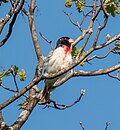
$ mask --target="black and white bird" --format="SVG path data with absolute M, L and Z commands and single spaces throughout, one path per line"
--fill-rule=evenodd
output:
M 54 50 L 49 53 L 45 61 L 44 68 L 44 73 L 50 75 L 48 74 L 53 74 L 58 73 L 58 72 L 72 64 L 71 48 L 71 44 L 75 41 L 74 40 L 68 37 L 62 37 L 57 41 L 56 48 Z M 52 79 L 46 79 L 45 82 L 45 88 L 44 90 L 46 94 L 45 96 L 45 100 L 48 101 L 50 98 L 50 93 L 53 89 L 53 86 L 55 82 L 59 79 L 62 79 L 65 75 L 65 74 Z

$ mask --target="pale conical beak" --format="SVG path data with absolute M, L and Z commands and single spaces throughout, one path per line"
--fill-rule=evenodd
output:
M 75 41 L 72 39 L 67 40 L 70 42 L 68 43 L 73 43 Z

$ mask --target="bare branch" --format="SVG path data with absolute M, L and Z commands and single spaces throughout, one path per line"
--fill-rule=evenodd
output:
M 104 6 L 104 1 L 102 0 L 100 0 L 101 4 L 101 7 L 103 11 L 106 18 L 110 15 L 108 13 Z
M 39 84 L 37 83 L 41 81 L 41 77 L 37 77 L 39 78 L 34 78 L 32 82 L 23 89 L 16 94 L 12 97 L 10 98 L 6 101 L 1 104 L 0 105 L 0 110 L 2 110 L 2 109 L 10 104 L 16 100 L 20 97 L 30 89 L 34 86 L 34 85 Z
M 101 56 L 95 55 L 91 57 L 86 59 L 86 61 L 89 61 L 95 59 L 95 58 L 100 59 L 106 58 L 110 53 L 111 51 L 112 53 L 112 49 L 110 49 L 105 55 Z
M 38 82 L 42 80 L 44 78 L 53 78 L 54 75 L 54 77 L 58 76 L 59 72 L 58 74 L 54 74 L 49 76 L 44 77 L 40 77 L 36 78 L 28 85 L 22 90 L 18 93 L 9 99 L 5 102 L 0 105 L 0 111 L 2 109 L 17 99 L 30 89 L 35 85 L 39 83 Z M 100 75 L 107 74 L 116 70 L 120 69 L 120 64 L 119 64 L 117 65 L 116 65 L 110 68 L 102 69 L 95 71 L 88 72 L 82 71 L 75 72 L 73 73 L 73 77 L 80 76 L 95 76 Z M 63 71 L 64 73 L 66 72 L 64 71 Z M 72 76 L 71 74 L 70 76 Z
M 37 33 L 36 32 L 36 28 L 34 20 L 34 12 L 36 1 L 37 0 L 31 0 L 31 3 L 29 9 L 28 17 L 29 25 L 30 29 L 33 42 L 34 47 L 38 61 L 40 61 L 42 56 L 42 53 L 40 49 L 40 45 L 38 39 Z
M 37 35 L 36 30 L 34 19 L 34 12 L 36 5 L 35 7 L 36 1 L 37 0 L 31 0 L 30 6 L 29 8 L 29 12 L 27 13 L 28 17 L 29 25 L 30 29 L 33 42 L 34 46 L 34 47 L 38 61 L 38 63 L 35 74 L 33 81 L 27 86 L 16 95 L 15 95 L 4 103 L 3 103 L 1 107 L 3 108 L 6 106 L 4 105 L 9 105 L 11 102 L 12 100 L 12 102 L 18 98 L 27 91 L 29 90 L 29 98 L 28 103 L 25 109 L 20 115 L 17 120 L 17 122 L 16 120 L 12 126 L 11 126 L 13 130 L 19 130 L 26 121 L 30 115 L 32 111 L 37 104 L 39 100 L 39 99 L 34 97 L 36 97 L 36 91 L 35 91 L 37 87 L 38 82 L 41 81 L 42 70 L 43 64 L 42 53 L 40 49 L 40 45 L 39 44 Z
M 95 70 L 96 71 L 92 71 L 88 72 L 90 71 L 85 71 L 81 70 L 76 72 L 77 71 L 73 71 L 67 74 L 65 77 L 60 80 L 59 79 L 54 83 L 53 88 L 54 89 L 59 86 L 66 82 L 67 81 L 72 77 L 81 76 L 95 76 L 109 74 L 109 73 L 114 71 L 119 70 L 120 66 L 120 64 L 116 65 L 110 68 Z M 118 76 L 117 74 L 116 78 Z
M 78 37 L 72 45 L 74 47 L 79 41 L 83 39 L 88 32 L 91 33 L 92 33 L 92 29 L 93 25 L 95 18 L 94 20 L 96 9 L 96 0 L 94 0 L 93 5 L 92 14 L 90 20 L 89 25 L 87 29 L 88 30 L 83 30 L 82 33 L 82 35 Z
M 105 130 L 107 130 L 109 125 L 110 125 L 110 122 L 106 122 L 106 125 Z
M 24 0 L 22 0 L 18 9 L 16 10 L 12 19 L 9 26 L 8 32 L 5 37 L 0 43 L 0 47 L 2 47 L 9 38 L 10 37 L 12 33 L 12 29 L 17 17 L 17 16 L 21 10 L 24 4 Z
M 84 94 L 82 92 L 80 96 L 80 97 L 75 100 L 72 104 L 67 105 L 59 104 L 52 100 L 49 101 L 43 109 L 47 107 L 56 108 L 54 109 L 62 110 L 66 109 L 75 105 L 76 104 L 81 101 L 81 97 L 82 98 Z M 50 105 L 50 103 L 53 103 L 53 105 Z
M 71 72 L 67 74 L 64 78 L 60 79 L 59 79 L 54 83 L 53 88 L 54 89 L 59 86 L 61 85 L 70 79 L 73 75 L 73 71 L 71 71 Z
M 49 43 L 50 46 L 53 51 L 54 49 L 52 43 L 52 41 L 50 41 L 44 36 L 43 35 L 43 34 L 39 32 L 40 36 L 48 43 Z
M 30 14 L 23 8 L 22 7 L 22 12 L 27 16 Z
M 7 127 L 6 123 L 5 123 L 2 115 L 2 111 L 0 109 L 0 129 L 3 130 Z
M 119 34 L 115 36 L 108 41 L 106 41 L 106 42 L 95 47 L 95 51 L 96 50 L 100 49 L 106 46 L 119 39 L 120 38 L 120 34 Z
M 88 72 L 80 70 L 81 71 L 74 72 L 74 73 L 73 77 L 80 76 L 94 76 L 108 74 L 109 73 L 117 70 L 120 69 L 120 64 L 118 64 L 109 68 L 96 70 L 97 71 L 90 71 Z
M 115 75 L 117 76 L 114 76 L 109 73 L 108 72 L 108 76 L 112 78 L 114 78 L 120 81 L 120 78 L 118 74 Z
M 80 127 L 81 125 L 82 130 L 85 130 L 85 127 L 84 127 L 82 122 L 80 122 Z
M 12 127 L 12 130 L 19 130 L 23 125 L 26 121 L 30 115 L 32 111 L 37 104 L 38 103 L 38 99 L 37 98 L 33 98 L 29 100 L 27 105 L 25 109 L 25 110 L 22 111 L 17 120 L 17 122 L 16 120 L 12 126 L 9 127 Z
M 90 15 L 89 14 L 93 11 L 92 10 L 90 11 L 86 14 L 85 15 L 83 11 L 83 17 L 81 22 L 80 23 L 80 27 L 82 25 L 86 17 Z
M 18 6 L 19 0 L 16 0 L 12 5 L 11 9 L 10 10 L 6 15 L 5 18 L 0 19 L 0 35 L 5 25 L 10 19 L 14 13 L 17 6 Z
M 73 22 L 73 21 L 71 17 L 69 16 L 73 13 L 68 13 L 64 11 L 63 11 L 65 15 L 67 15 L 71 23 L 77 27 L 78 27 L 78 29 L 82 32 L 83 31 L 79 23 L 77 22 L 79 21 Z
M 108 20 L 108 17 L 106 17 L 104 21 L 103 25 L 98 27 L 98 31 L 97 32 L 93 43 L 93 47 L 95 47 L 97 43 L 100 33 L 103 28 L 105 28 L 106 25 Z
M 19 90 L 16 79 L 16 75 L 12 73 L 13 78 L 15 85 L 17 93 L 18 91 L 19 93 Z
M 4 86 L 2 83 L 0 86 L 5 89 L 12 92 L 19 92 L 16 90 L 14 90 Z

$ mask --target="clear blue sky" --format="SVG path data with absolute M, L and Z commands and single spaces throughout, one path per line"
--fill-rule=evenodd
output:
M 61 111 L 49 108 L 43 110 L 41 106 L 37 106 L 32 113 L 28 120 L 20 130 L 24 130 L 28 129 L 31 130 L 35 129 L 54 130 L 81 130 L 79 123 L 81 120 L 86 129 L 87 130 L 104 130 L 106 121 L 110 121 L 109 130 L 120 130 L 120 111 L 120 82 L 107 76 L 99 76 L 97 77 L 84 77 L 74 78 L 70 80 L 60 87 L 54 91 L 52 95 L 52 99 L 56 100 L 57 102 L 65 104 L 69 104 L 73 102 L 79 95 L 81 89 L 84 88 L 86 92 L 80 103 L 79 103 L 72 107 L 63 111 Z M 34 71 L 37 62 L 30 34 L 27 18 L 19 15 L 15 25 L 14 26 L 12 35 L 10 38 L 2 48 L 0 48 L 0 66 L 2 66 L 6 69 L 13 65 L 17 65 L 20 69 L 24 68 L 27 73 L 27 77 L 26 81 L 21 83 L 18 78 L 19 89 L 21 89 L 30 83 L 34 75 Z M 67 17 L 62 11 L 73 12 L 72 16 L 74 21 L 75 20 L 81 21 L 81 15 L 75 10 L 74 6 L 70 9 L 66 9 L 64 6 L 64 0 L 58 0 L 60 1 L 53 0 L 51 1 L 47 0 L 42 1 L 38 1 L 38 14 L 35 20 L 37 28 L 37 32 L 40 32 L 48 38 L 48 39 L 53 41 L 53 47 L 60 36 L 68 36 L 74 39 L 76 39 L 80 34 L 79 30 L 74 26 L 70 23 Z M 120 61 L 120 57 L 118 57 L 111 55 L 105 60 L 94 60 L 91 65 L 87 64 L 83 67 L 79 67 L 79 69 L 88 70 L 92 70 L 104 67 L 109 67 L 116 64 Z M 103 43 L 106 39 L 106 34 L 110 33 L 112 37 L 120 32 L 119 23 L 120 25 L 120 16 L 116 16 L 115 18 L 110 17 L 110 20 L 106 28 L 103 32 L 100 37 L 99 43 Z M 3 112 L 5 119 L 5 121 L 9 124 L 13 123 L 21 111 L 17 105 L 24 100 L 21 98 L 14 103 L 4 109 Z M 41 48 L 44 55 L 46 56 L 50 50 L 49 45 L 38 35 L 39 39 Z M 14 94 L 7 92 L 0 87 L 0 104 Z M 4 16 L 10 4 L 4 4 L 0 7 L 1 9 L 0 14 L 0 18 Z M 15 88 L 11 78 L 6 78 L 8 79 L 4 79 L 3 83 L 10 88 Z M 3 33 L 0 37 L 2 39 L 7 30 L 7 24 Z M 104 48 L 102 52 L 101 50 L 101 55 L 106 53 Z M 43 87 L 43 83 L 39 84 L 39 88 Z M 78 45 L 82 45 L 82 40 Z M 96 54 L 100 54 L 97 51 Z M 89 40 L 92 42 L 93 39 Z

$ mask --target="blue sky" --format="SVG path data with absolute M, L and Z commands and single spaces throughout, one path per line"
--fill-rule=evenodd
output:
M 83 87 L 86 91 L 86 92 L 80 103 L 79 103 L 72 107 L 63 111 L 56 110 L 50 108 L 42 109 L 43 106 L 37 106 L 32 113 L 28 120 L 20 130 L 24 130 L 28 129 L 31 130 L 35 129 L 54 130 L 81 130 L 79 123 L 81 120 L 86 129 L 87 130 L 95 129 L 100 130 L 104 130 L 106 121 L 110 121 L 109 130 L 115 130 L 120 129 L 119 117 L 120 117 L 120 100 L 120 82 L 107 76 L 98 76 L 96 77 L 80 77 L 71 79 L 63 85 L 55 90 L 52 94 L 52 99 L 53 99 L 60 103 L 67 104 L 73 103 L 78 96 L 79 98 L 80 91 Z M 64 8 L 64 0 L 57 1 L 55 0 L 50 1 L 48 0 L 43 1 L 38 1 L 38 14 L 35 18 L 36 25 L 41 48 L 44 56 L 46 56 L 50 50 L 49 46 L 39 35 L 39 31 L 49 39 L 53 41 L 53 46 L 55 46 L 56 41 L 62 36 L 68 36 L 75 39 L 80 35 L 80 31 L 73 25 L 69 21 L 67 17 L 62 11 L 73 12 L 72 16 L 73 20 L 81 21 L 81 15 L 76 11 L 74 6 L 70 9 Z M 37 62 L 36 57 L 33 46 L 29 29 L 27 18 L 19 15 L 15 25 L 14 26 L 12 34 L 10 38 L 2 48 L 0 48 L 0 66 L 2 66 L 6 69 L 13 65 L 17 65 L 20 69 L 24 68 L 27 73 L 27 78 L 25 82 L 20 82 L 19 79 L 17 80 L 20 89 L 21 89 L 31 82 L 34 75 L 34 70 L 36 66 Z M 112 54 L 104 60 L 97 60 L 91 61 L 92 65 L 87 64 L 83 67 L 77 67 L 77 69 L 82 69 L 87 71 L 97 69 L 104 67 L 105 68 L 117 64 L 120 59 L 120 57 L 117 57 Z M 120 32 L 119 24 L 120 22 L 120 16 L 117 15 L 115 18 L 110 17 L 110 20 L 106 28 L 100 36 L 99 43 L 103 43 L 106 39 L 106 35 L 109 33 L 112 37 Z M 21 111 L 17 105 L 24 100 L 21 98 L 14 103 L 4 109 L 3 112 L 5 119 L 5 121 L 9 124 L 13 123 Z M 13 93 L 7 92 L 0 88 L 0 104 L 14 94 Z M 10 88 L 14 88 L 13 79 L 10 77 L 4 79 L 3 83 Z M 6 12 L 9 7 L 9 4 L 4 4 L 0 8 L 4 11 L 0 11 L 0 18 L 4 16 Z M 8 25 L 7 24 L 3 33 L 0 37 L 2 39 L 7 30 Z M 104 55 L 107 49 L 103 49 L 100 55 Z M 88 45 L 91 43 L 95 35 L 93 35 Z M 43 83 L 39 83 L 39 88 L 43 87 Z M 80 46 L 85 41 L 81 41 L 78 46 Z M 87 21 L 83 28 L 85 29 L 87 25 Z M 97 50 L 94 54 L 100 54 Z M 101 24 L 103 22 L 100 20 Z

